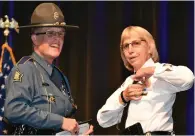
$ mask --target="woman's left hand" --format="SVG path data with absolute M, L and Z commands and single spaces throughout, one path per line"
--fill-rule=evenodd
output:
M 141 81 L 142 83 L 146 83 L 146 80 L 147 82 L 149 78 L 154 74 L 155 68 L 156 67 L 144 67 L 146 68 L 142 68 L 137 71 L 135 75 L 132 76 L 132 79 L 136 81 Z

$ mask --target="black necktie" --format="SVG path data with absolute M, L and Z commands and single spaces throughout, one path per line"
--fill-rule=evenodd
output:
M 52 82 L 60 89 L 61 87 L 61 83 L 62 79 L 61 76 L 55 68 L 54 67 L 52 73 L 51 78 Z
M 60 72 L 55 68 L 53 68 L 52 74 L 50 78 L 52 81 L 65 96 L 67 93 L 67 89 L 63 78 L 61 74 L 62 73 L 58 73 Z

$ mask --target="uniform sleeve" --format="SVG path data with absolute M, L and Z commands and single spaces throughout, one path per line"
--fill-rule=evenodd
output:
M 22 64 L 17 67 L 14 67 L 11 72 L 6 81 L 6 95 L 5 106 L 4 104 L 5 111 L 4 115 L 9 121 L 13 123 L 26 124 L 33 127 L 38 128 L 47 128 L 60 129 L 62 124 L 63 118 L 62 116 L 39 109 L 32 106 L 31 107 L 31 103 L 33 100 L 33 95 L 35 91 L 33 87 L 34 82 L 33 69 L 33 68 L 28 65 L 26 65 Z
M 158 90 L 165 93 L 175 93 L 180 91 L 184 91 L 189 89 L 192 87 L 194 80 L 194 76 L 191 70 L 188 68 L 184 66 L 176 66 L 169 64 L 162 64 L 158 63 L 156 66 L 154 74 L 154 78 L 158 79 L 157 80 L 153 86 L 154 88 L 154 90 Z
M 121 122 L 121 120 L 123 113 L 124 108 L 126 105 L 121 104 L 119 101 L 119 97 L 121 92 L 131 83 L 132 83 L 132 80 L 129 78 L 128 77 L 121 87 L 116 90 L 107 100 L 105 104 L 98 112 L 97 115 L 97 120 L 100 126 L 105 127 L 103 128 L 109 127 Z

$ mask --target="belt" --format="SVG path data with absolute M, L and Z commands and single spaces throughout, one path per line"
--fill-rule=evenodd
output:
M 170 131 L 154 131 L 150 132 L 150 131 L 143 134 L 147 136 L 156 135 L 175 135 L 174 132 L 175 131 L 168 132 Z
M 52 129 L 39 129 L 31 127 L 31 126 L 19 124 L 11 124 L 4 116 L 2 120 L 3 121 L 5 128 L 3 131 L 4 135 L 8 135 L 6 134 L 11 135 L 54 135 L 58 132 Z

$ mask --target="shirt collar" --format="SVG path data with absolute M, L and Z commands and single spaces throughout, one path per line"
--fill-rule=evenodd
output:
M 152 58 L 151 58 L 147 60 L 141 68 L 150 67 L 155 65 L 155 64 Z
M 45 69 L 50 76 L 51 76 L 53 68 L 53 64 L 49 64 L 44 58 L 40 56 L 35 52 L 34 53 L 33 51 L 32 56 L 37 63 L 39 63 L 39 66 L 40 64 L 43 68 L 44 69 Z

